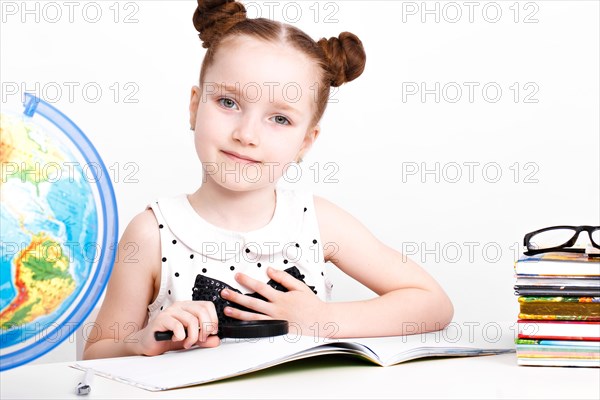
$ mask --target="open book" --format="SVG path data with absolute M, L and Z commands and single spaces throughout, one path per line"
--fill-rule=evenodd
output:
M 175 351 L 152 357 L 138 356 L 79 361 L 71 366 L 84 370 L 91 368 L 96 374 L 152 391 L 157 391 L 201 384 L 249 373 L 294 360 L 328 354 L 348 354 L 358 356 L 381 366 L 388 366 L 419 358 L 439 356 L 447 357 L 464 356 L 474 356 L 514 352 L 514 331 L 498 325 L 491 328 L 482 329 L 483 324 L 457 325 L 453 323 L 441 331 L 406 336 L 351 339 L 330 339 L 308 336 L 296 336 L 290 335 L 257 339 L 223 339 L 220 346 L 213 348 L 194 348 L 187 350 Z

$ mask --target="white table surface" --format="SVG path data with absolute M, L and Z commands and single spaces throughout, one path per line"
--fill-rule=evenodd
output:
M 91 394 L 84 396 L 76 396 L 74 388 L 84 375 L 82 371 L 69 367 L 70 363 L 26 365 L 0 373 L 0 399 L 22 398 L 65 399 L 69 398 L 88 399 L 120 398 L 139 399 L 241 398 L 245 399 L 268 398 L 459 398 L 580 399 L 600 399 L 600 368 L 525 367 L 516 365 L 516 354 L 489 356 L 417 360 L 388 367 L 379 367 L 355 358 L 344 356 L 321 356 L 285 364 L 250 374 L 209 384 L 161 392 L 151 392 L 98 376 L 94 377 Z

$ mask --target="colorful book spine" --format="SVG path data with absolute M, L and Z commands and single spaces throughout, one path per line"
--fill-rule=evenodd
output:
M 572 297 L 520 296 L 518 300 L 520 307 L 519 319 L 526 320 L 561 320 L 584 321 L 600 321 L 600 297 Z
M 600 367 L 600 342 L 590 341 L 545 340 L 515 339 L 517 355 L 519 365 L 539 365 L 572 366 Z
M 571 340 L 600 341 L 600 322 L 576 321 L 559 321 L 537 320 L 518 320 L 518 338 L 527 339 L 548 339 Z
M 589 257 L 585 254 L 553 253 L 542 253 L 542 254 L 531 256 L 522 256 L 515 263 L 514 267 L 516 275 L 523 276 L 577 276 L 600 277 L 600 257 Z

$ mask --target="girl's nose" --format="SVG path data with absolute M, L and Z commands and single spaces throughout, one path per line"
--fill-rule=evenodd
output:
M 243 118 L 241 119 L 239 124 L 235 128 L 232 135 L 234 140 L 239 141 L 242 145 L 249 146 L 257 146 L 260 142 L 260 136 L 259 129 L 260 131 L 259 119 L 248 114 Z

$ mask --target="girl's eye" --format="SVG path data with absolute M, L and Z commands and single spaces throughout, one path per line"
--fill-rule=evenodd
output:
M 229 109 L 233 109 L 237 108 L 235 101 L 230 98 L 220 98 L 219 100 L 219 104 L 225 108 Z
M 290 123 L 290 122 L 286 117 L 279 115 L 276 116 L 272 118 L 278 124 L 285 125 L 289 125 Z

